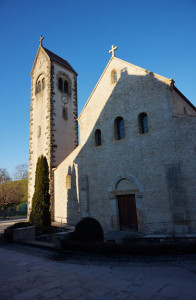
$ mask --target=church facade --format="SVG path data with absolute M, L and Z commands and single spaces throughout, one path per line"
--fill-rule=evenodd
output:
M 50 166 L 52 205 L 53 216 L 55 220 L 75 225 L 83 217 L 90 216 L 96 218 L 106 230 L 118 230 L 160 233 L 164 231 L 190 233 L 196 231 L 196 202 L 195 198 L 196 186 L 196 134 L 195 130 L 196 122 L 196 109 L 190 102 L 175 86 L 173 80 L 161 76 L 131 64 L 114 56 L 115 47 L 111 47 L 112 56 L 90 96 L 79 117 L 77 119 L 77 74 L 69 64 L 42 46 L 41 41 L 32 71 L 32 81 L 30 153 L 29 198 L 29 211 L 31 207 L 31 202 L 33 191 L 36 160 L 42 154 L 46 155 Z M 38 78 L 46 80 L 44 89 L 36 93 Z M 78 145 L 78 133 L 77 120 L 80 127 L 80 145 Z M 40 126 L 44 135 L 39 136 Z M 39 62 L 43 55 L 43 64 Z M 65 119 L 63 111 L 67 112 Z

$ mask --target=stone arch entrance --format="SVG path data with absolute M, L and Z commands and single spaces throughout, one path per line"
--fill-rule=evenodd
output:
M 115 198 L 116 204 L 116 212 L 118 223 L 118 228 L 123 231 L 137 231 L 138 229 L 137 205 L 136 199 L 140 194 L 143 190 L 141 183 L 139 182 L 135 176 L 131 174 L 126 173 L 124 174 L 119 174 L 113 182 L 113 183 L 110 188 L 110 192 L 112 193 Z

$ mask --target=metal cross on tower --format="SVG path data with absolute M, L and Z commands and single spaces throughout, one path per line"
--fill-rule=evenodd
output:
M 119 47 L 112 45 L 112 49 L 108 52 L 111 53 L 112 53 L 112 57 L 115 57 L 115 50 Z

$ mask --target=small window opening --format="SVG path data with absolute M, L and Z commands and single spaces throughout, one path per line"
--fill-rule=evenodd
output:
M 66 189 L 71 189 L 71 175 L 68 174 L 66 177 Z
M 101 130 L 99 129 L 98 128 L 95 132 L 95 146 L 99 146 L 103 144 L 102 143 Z
M 184 114 L 187 114 L 187 111 L 185 107 L 184 108 Z
M 66 79 L 64 82 L 64 92 L 68 93 L 68 81 Z
M 122 117 L 117 117 L 119 118 L 116 118 L 114 123 L 115 129 L 115 139 L 118 140 L 124 139 L 125 137 L 124 121 Z
M 62 115 L 65 120 L 69 119 L 68 118 L 68 113 L 67 108 L 63 108 L 62 111 Z
M 38 94 L 41 90 L 41 81 L 38 81 L 37 90 Z
M 141 134 L 147 133 L 149 131 L 148 126 L 148 118 L 146 113 L 140 113 L 138 118 L 139 126 L 139 130 Z
M 45 87 L 45 78 L 43 78 L 42 81 L 42 91 Z
M 59 82 L 58 86 L 61 91 L 63 90 L 63 81 L 61 77 L 60 76 L 59 80 L 58 84 Z
M 39 126 L 38 129 L 38 137 L 42 136 L 41 135 L 41 126 Z

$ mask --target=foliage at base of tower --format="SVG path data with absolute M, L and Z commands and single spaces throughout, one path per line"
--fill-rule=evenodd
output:
M 42 156 L 38 158 L 37 164 L 36 166 L 35 183 L 35 187 L 34 194 L 32 200 L 32 209 L 30 215 L 30 223 L 39 226 L 49 226 L 51 225 L 50 204 L 49 183 L 49 173 L 47 159 L 42 154 Z
M 75 228 L 75 230 L 73 236 L 75 240 L 87 242 L 98 241 L 103 241 L 104 239 L 104 235 L 103 230 L 101 224 L 95 219 L 90 217 L 86 217 L 79 221 Z

